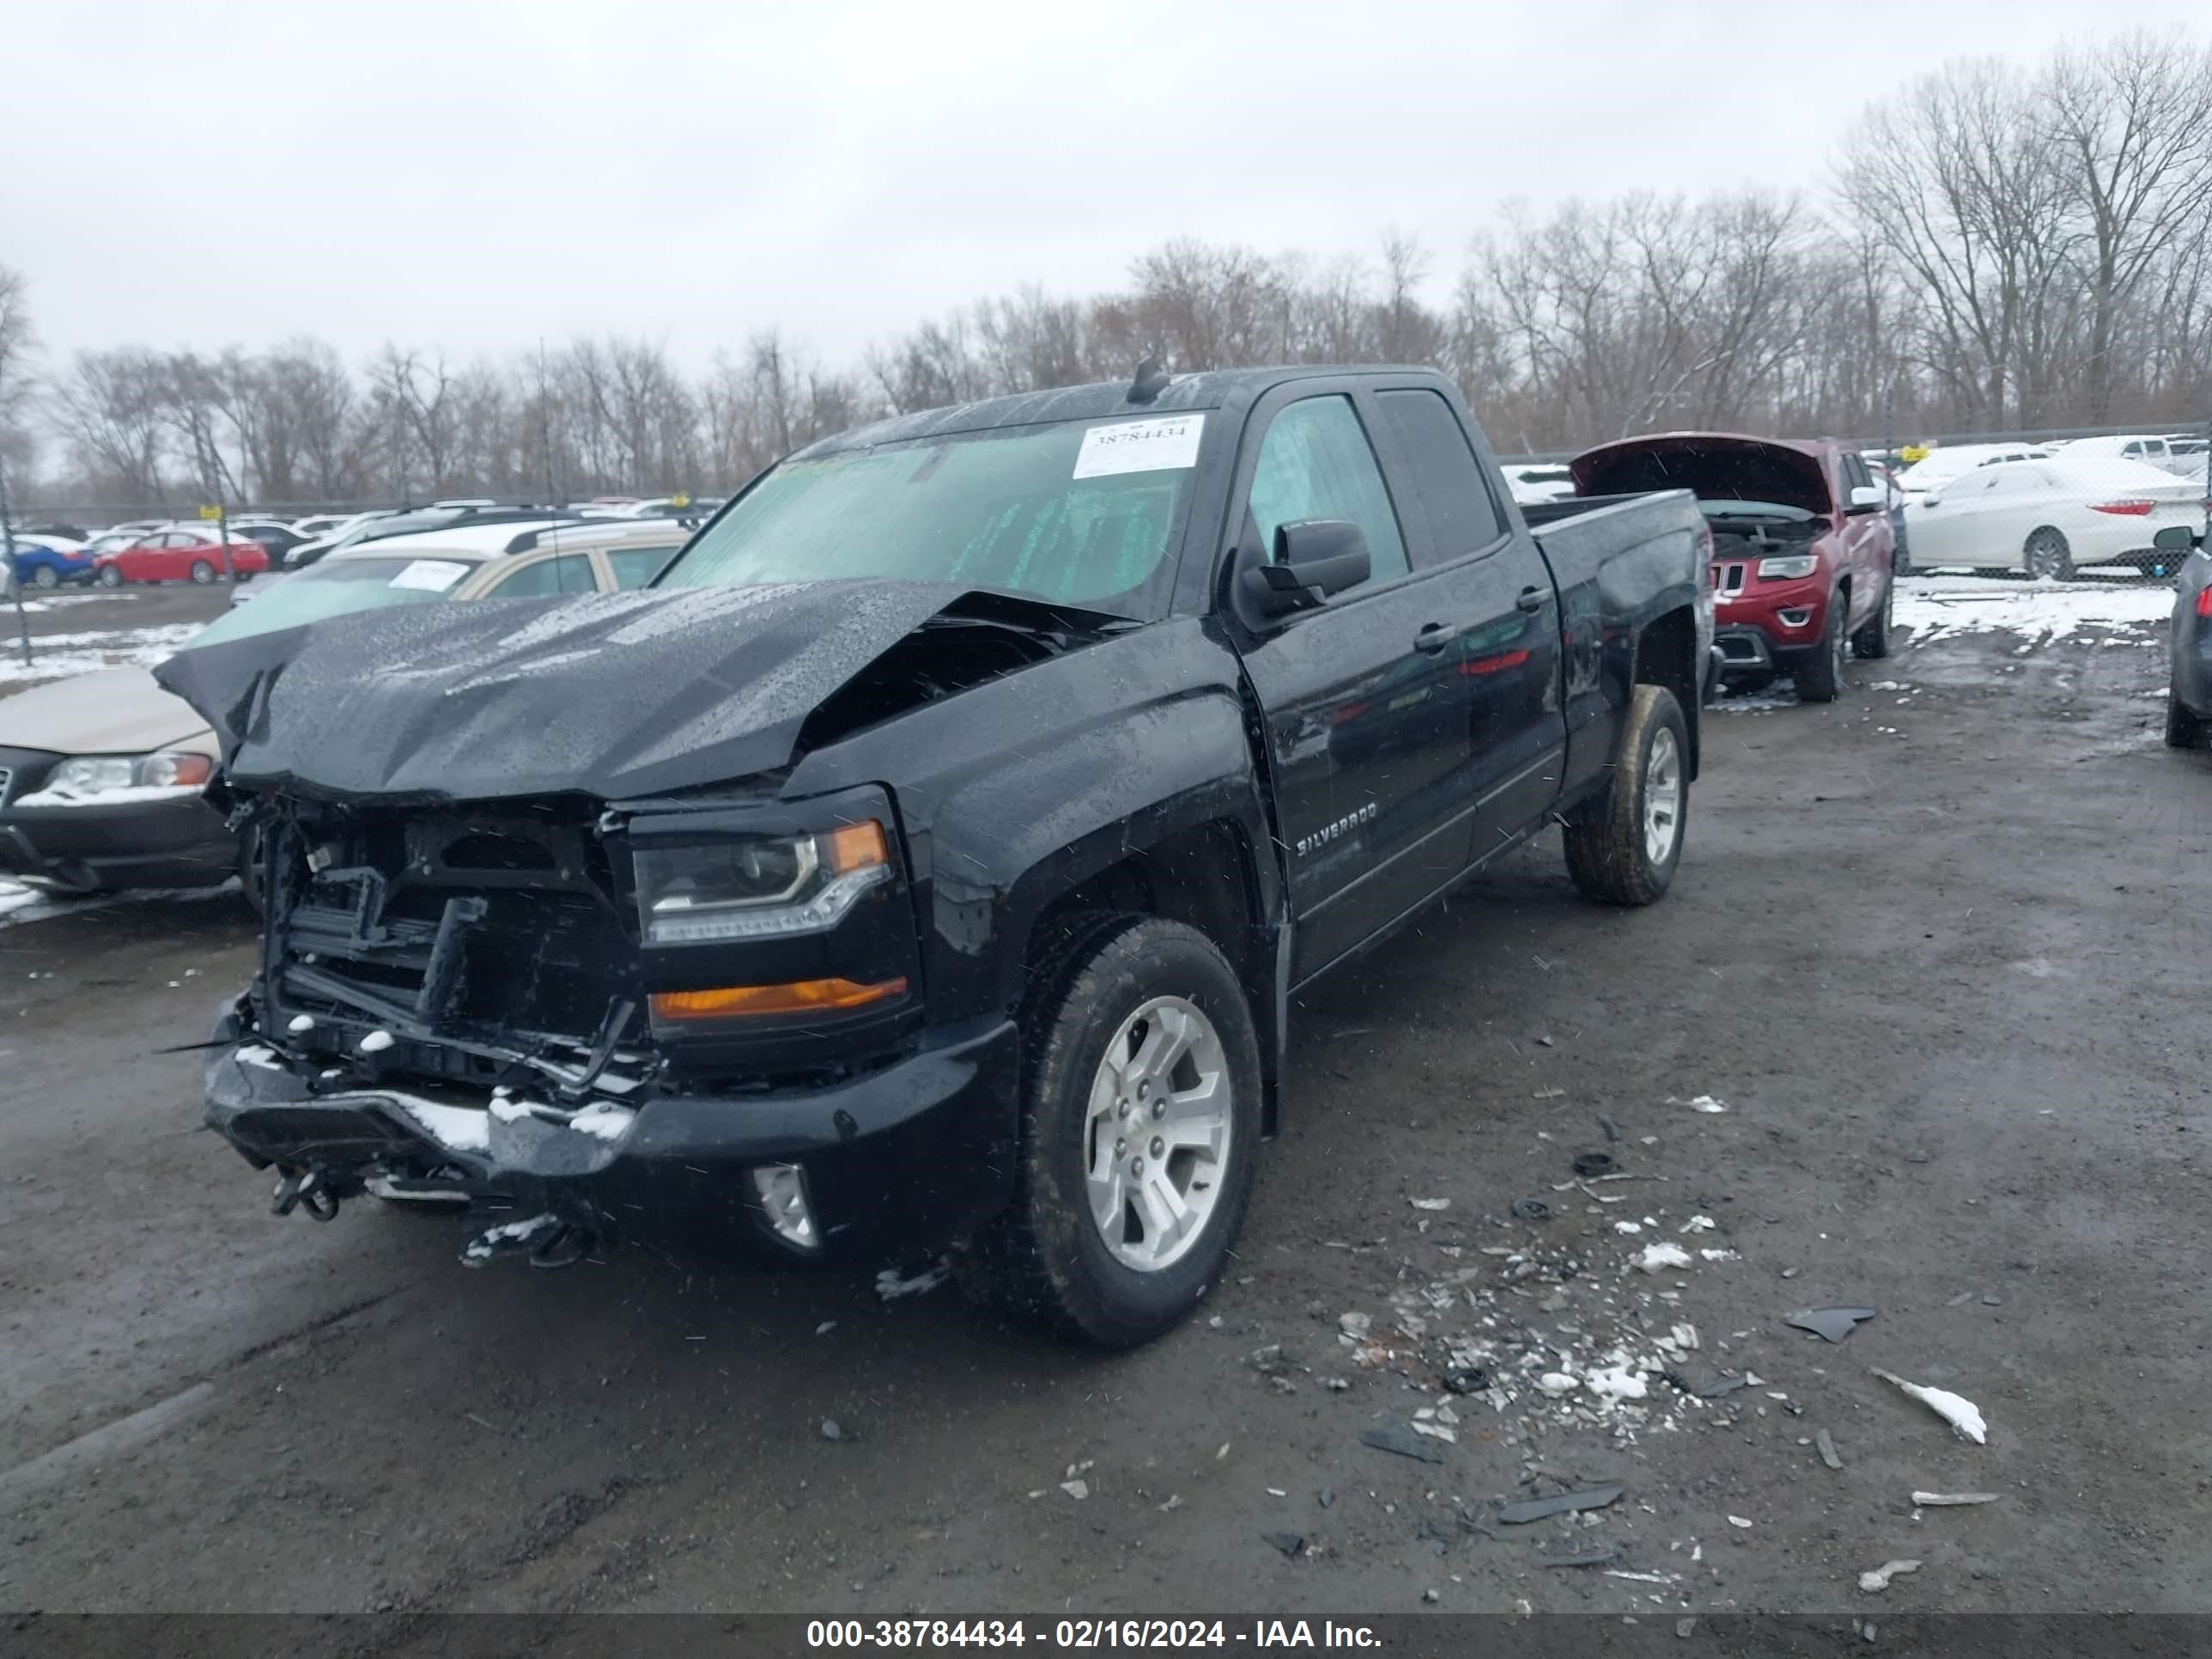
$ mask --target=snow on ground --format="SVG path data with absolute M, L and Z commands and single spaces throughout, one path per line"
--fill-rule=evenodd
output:
M 0 641 L 0 684 L 28 684 L 72 677 L 118 665 L 151 666 L 168 658 L 205 626 L 203 623 L 164 624 L 136 629 L 57 634 L 32 639 L 32 661 L 23 661 L 20 641 Z
M 1899 580 L 1893 620 L 1899 627 L 1911 629 L 1908 645 L 1914 649 L 1942 640 L 1973 634 L 2000 632 L 2021 636 L 2023 652 L 2073 636 L 2085 629 L 2141 635 L 2147 629 L 2162 630 L 2174 607 L 2174 590 L 2168 583 L 2152 580 L 2126 584 L 2040 581 L 1965 577 L 1915 576 Z M 2155 633 L 2140 642 L 2156 643 Z

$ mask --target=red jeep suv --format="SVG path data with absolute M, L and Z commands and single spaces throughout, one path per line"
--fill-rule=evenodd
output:
M 1832 440 L 1784 441 L 1729 434 L 1674 433 L 1631 437 L 1586 451 L 1571 463 L 1578 497 L 1686 488 L 1695 493 L 1712 533 L 1716 636 L 1724 684 L 1754 690 L 1783 674 L 1793 675 L 1801 701 L 1826 702 L 1839 696 L 1846 641 L 1861 659 L 1888 655 L 1895 545 L 1884 491 L 1856 451 Z

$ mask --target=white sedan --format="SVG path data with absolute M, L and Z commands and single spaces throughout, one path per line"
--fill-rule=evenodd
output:
M 2127 562 L 2151 551 L 2154 532 L 2169 525 L 2202 526 L 2205 512 L 2203 487 L 2150 465 L 2130 460 L 2061 455 L 2048 459 L 1980 465 L 1907 501 L 1905 520 L 1913 562 L 1921 568 L 1950 566 L 2025 570 L 2030 576 L 2068 577 L 2078 567 Z

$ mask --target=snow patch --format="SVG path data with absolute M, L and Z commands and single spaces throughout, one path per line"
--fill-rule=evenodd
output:
M 40 808 L 86 806 L 105 807 L 118 805 L 197 798 L 204 793 L 201 785 L 161 786 L 133 786 L 81 793 L 65 789 L 44 789 L 18 797 L 12 806 Z
M 610 1141 L 621 1139 L 637 1115 L 634 1110 L 605 1102 L 595 1102 L 574 1115 L 568 1121 L 568 1127 Z
M 482 1111 L 449 1106 L 404 1094 L 380 1089 L 374 1092 L 390 1100 L 434 1139 L 449 1149 L 459 1152 L 488 1152 L 489 1145 L 489 1115 Z
M 2024 639 L 2016 654 L 2025 654 L 2088 629 L 2132 630 L 2167 622 L 2175 604 L 2173 587 L 2164 582 L 2132 586 L 2070 582 L 1912 578 L 1899 581 L 1893 621 L 1911 631 L 1909 644 L 1914 649 L 1942 640 L 1983 633 L 2008 633 Z

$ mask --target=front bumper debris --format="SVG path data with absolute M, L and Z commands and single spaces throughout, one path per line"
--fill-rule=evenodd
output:
M 902 1059 L 844 1081 L 815 1087 L 737 1087 L 726 1093 L 659 1092 L 559 1108 L 532 1098 L 415 1079 L 368 1082 L 319 1073 L 248 1031 L 234 1009 L 221 1018 L 206 1065 L 207 1123 L 256 1167 L 278 1170 L 277 1203 L 315 1213 L 364 1192 L 421 1206 L 445 1201 L 467 1218 L 464 1258 L 473 1262 L 518 1253 L 544 1265 L 564 1265 L 604 1241 L 763 1249 L 769 1256 L 842 1256 L 939 1249 L 964 1237 L 1011 1200 L 1016 1152 L 1018 1039 L 1012 1022 L 991 1018 L 927 1031 Z M 799 1250 L 770 1222 L 752 1172 L 779 1166 L 802 1170 L 817 1248 Z

